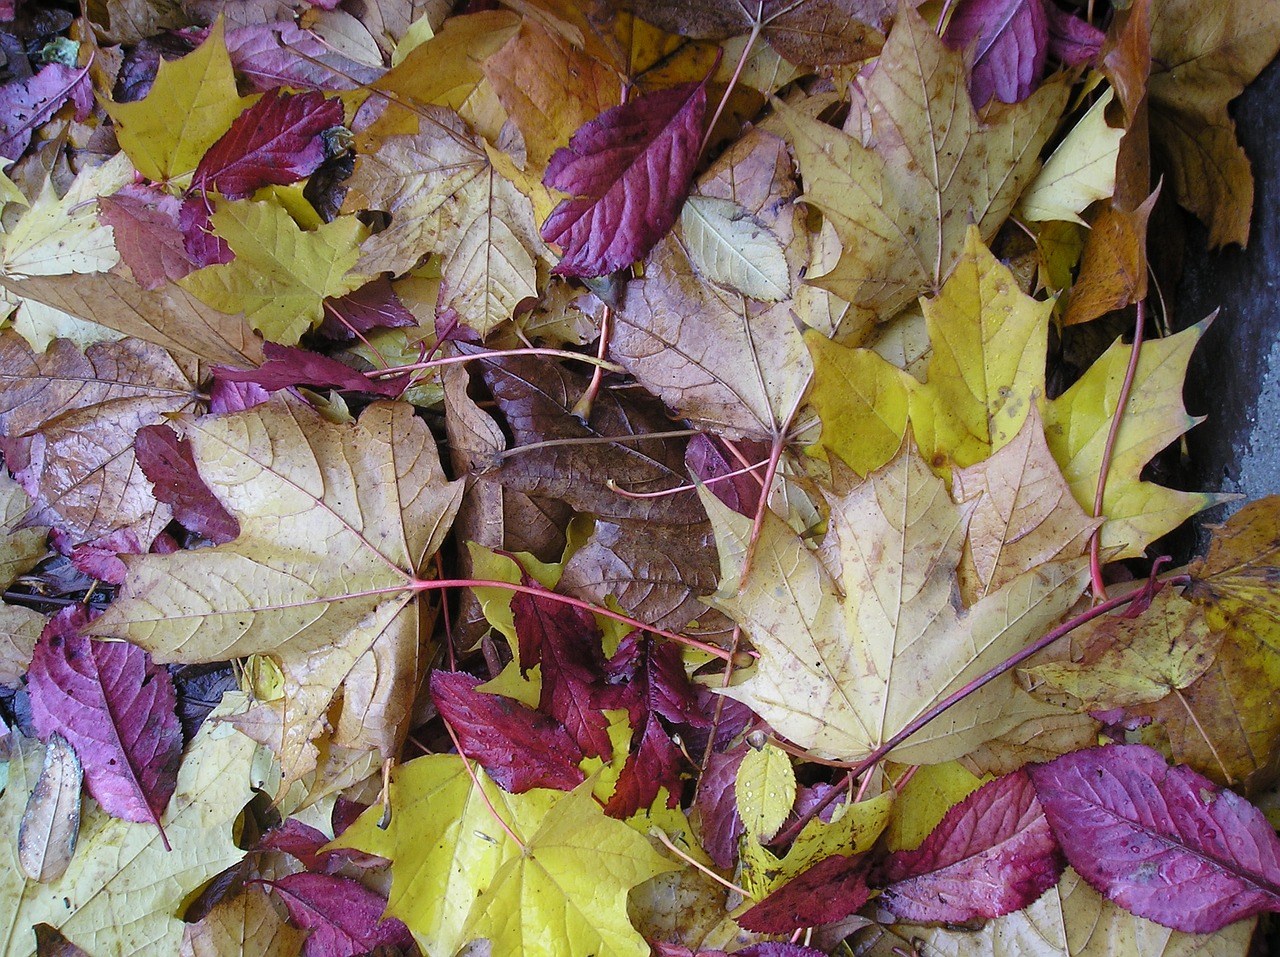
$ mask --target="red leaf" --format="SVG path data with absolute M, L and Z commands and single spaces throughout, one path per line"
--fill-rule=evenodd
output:
M 1081 19 L 1059 8 L 1053 2 L 1045 2 L 1045 10 L 1048 19 L 1050 55 L 1067 66 L 1077 66 L 1093 60 L 1099 54 L 1105 35 L 1103 31 Z
M 336 360 L 301 348 L 280 345 L 269 341 L 263 343 L 263 352 L 267 360 L 258 369 L 242 370 L 219 366 L 213 368 L 215 377 L 226 382 L 253 382 L 270 392 L 301 385 L 363 392 L 390 397 L 398 397 L 407 384 L 408 374 L 402 374 L 379 379 L 371 378 Z
M 770 941 L 750 945 L 735 952 L 740 957 L 825 957 L 823 952 L 806 946 L 785 942 Z
M 963 923 L 981 918 L 994 918 L 1028 906 L 1058 881 L 1065 865 L 1027 772 L 1020 770 L 986 784 L 950 810 L 917 850 L 894 852 L 881 868 L 881 879 L 890 883 L 880 900 L 898 917 L 908 921 Z
M 633 728 L 639 733 L 633 739 L 633 750 L 623 767 L 614 792 L 604 810 L 610 815 L 622 819 L 651 804 L 663 786 L 668 788 L 670 807 L 678 804 L 684 758 L 660 718 L 677 725 L 708 728 L 712 721 L 699 710 L 696 688 L 688 681 L 679 649 L 675 645 L 657 642 L 634 630 L 624 638 L 607 668 L 611 683 L 595 694 L 591 703 L 600 708 L 626 708 Z
M 730 456 L 722 439 L 699 433 L 690 440 L 685 453 L 685 462 L 691 474 L 704 482 L 741 470 L 745 465 Z M 709 490 L 728 507 L 747 516 L 755 516 L 762 490 L 763 467 L 752 473 L 743 473 L 729 480 L 717 481 L 708 485 Z M 769 444 L 752 440 L 744 440 L 735 444 L 748 459 L 747 466 L 762 461 L 769 455 Z
M 345 341 L 354 338 L 356 333 L 366 333 L 376 328 L 393 328 L 417 325 L 417 319 L 400 301 L 387 277 L 383 276 L 372 280 L 346 296 L 327 300 L 324 319 L 317 332 L 330 339 Z
M 158 289 L 168 281 L 176 281 L 196 268 L 185 248 L 183 232 L 179 223 L 180 201 L 155 186 L 128 184 L 115 193 L 98 199 L 100 221 L 113 228 L 115 243 L 122 259 L 132 272 L 135 280 L 146 289 Z
M 572 136 L 569 147 L 556 150 L 549 161 L 543 184 L 574 196 L 561 202 L 543 224 L 540 234 L 544 240 L 564 246 L 564 256 L 553 272 L 571 276 L 593 276 L 609 274 L 642 258 L 672 227 L 689 192 L 701 142 L 706 101 L 705 80 L 641 95 L 583 125 Z
M 577 765 L 582 759 L 582 751 L 558 721 L 505 696 L 476 691 L 479 680 L 465 673 L 435 671 L 431 678 L 431 696 L 438 710 L 457 735 L 463 754 L 480 762 L 490 777 L 508 792 L 521 793 L 535 787 L 570 790 L 585 779 L 585 775 Z
M 950 48 L 964 50 L 972 44 L 976 46 L 970 83 L 970 93 L 975 107 L 984 106 L 994 94 L 1003 103 L 1015 103 L 1027 98 L 1035 88 L 1042 75 L 1048 50 L 1049 28 L 1043 0 L 959 0 L 942 38 Z
M 328 99 L 318 92 L 290 94 L 277 89 L 266 94 L 236 118 L 225 134 L 204 154 L 193 176 L 192 187 L 207 190 L 212 189 L 231 199 L 244 198 L 262 186 L 291 184 L 311 174 L 326 157 L 320 133 L 343 122 L 343 107 L 338 99 Z
M 1098 891 L 1133 914 L 1188 933 L 1213 933 L 1230 923 L 1264 911 L 1280 911 L 1280 841 L 1261 811 L 1230 790 L 1224 789 L 1187 767 L 1168 767 L 1159 753 L 1144 745 L 1113 745 L 1069 753 L 1028 770 L 1050 824 L 1071 865 Z
M 816 926 L 841 920 L 860 909 L 872 895 L 868 885 L 869 859 L 867 855 L 834 855 L 825 858 L 768 896 L 736 919 L 742 927 L 756 932 L 772 934 L 789 934 L 798 928 Z
M 612 748 L 607 731 L 607 720 L 601 711 L 589 705 L 593 690 L 604 685 L 604 663 L 600 634 L 592 615 L 585 610 L 548 598 L 518 592 L 512 599 L 512 610 L 518 642 L 522 673 L 541 662 L 542 684 L 539 708 L 561 722 L 586 756 L 611 758 Z M 525 575 L 524 584 L 536 588 L 538 584 Z
M 82 606 L 72 606 L 56 615 L 38 639 L 27 676 L 34 725 L 42 738 L 58 732 L 73 746 L 83 765 L 88 790 L 107 813 L 126 821 L 158 823 L 174 789 L 183 744 L 173 683 L 166 669 L 154 665 L 146 651 L 122 641 L 103 642 L 81 637 L 77 633 L 89 620 Z
M 258 846 L 258 850 L 274 850 L 289 854 L 302 863 L 309 871 L 316 872 L 328 871 L 342 864 L 343 858 L 340 852 L 325 852 L 321 850 L 330 840 L 323 832 L 291 817 L 270 830 L 262 836 Z
M 239 521 L 230 514 L 207 486 L 197 470 L 188 440 L 181 438 L 167 425 L 154 425 L 139 428 L 133 449 L 139 465 L 153 486 L 156 499 L 172 507 L 175 519 L 186 528 L 203 536 L 216 544 L 233 541 L 240 533 Z
M 292 922 L 301 929 L 310 931 L 303 948 L 304 957 L 349 957 L 367 952 L 381 946 L 410 946 L 412 939 L 405 925 L 395 918 L 379 922 L 386 907 L 386 900 L 354 880 L 325 874 L 296 873 L 270 883 L 271 888 L 279 893 L 287 908 Z

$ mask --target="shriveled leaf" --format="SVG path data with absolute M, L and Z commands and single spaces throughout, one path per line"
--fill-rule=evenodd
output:
M 35 355 L 12 331 L 0 336 L 0 381 L 6 385 L 0 404 L 0 432 L 6 440 L 8 466 L 36 499 L 33 520 L 66 528 L 76 544 L 122 529 L 133 529 L 148 545 L 170 519 L 169 509 L 156 501 L 149 484 L 138 469 L 131 445 L 138 428 L 160 422 L 167 415 L 192 408 L 195 402 L 194 363 L 180 364 L 159 347 L 135 340 L 98 344 L 83 354 L 69 342 L 62 339 L 43 355 Z
M 790 277 L 784 250 L 779 240 L 744 208 L 731 201 L 710 197 L 690 196 L 681 213 L 682 235 L 692 263 L 707 279 L 758 300 L 776 302 L 789 297 Z
M 159 823 L 160 817 L 174 791 L 183 742 L 176 710 L 176 694 L 169 672 L 156 666 L 143 650 L 125 642 L 100 642 L 74 634 L 88 622 L 86 613 L 74 605 L 52 621 L 36 645 L 28 677 L 33 721 L 42 737 L 59 734 L 72 744 L 83 765 L 86 787 L 107 813 L 127 821 Z
M 274 715 L 277 736 L 272 742 L 290 781 L 310 768 L 315 761 L 312 739 L 323 732 L 330 702 L 338 688 L 345 688 L 333 733 L 334 744 L 398 753 L 420 669 L 418 604 L 412 583 L 447 532 L 461 489 L 444 480 L 429 430 L 404 403 L 374 403 L 355 424 L 333 424 L 285 395 L 242 413 L 181 421 L 203 479 L 240 523 L 240 538 L 215 548 L 131 558 L 124 591 L 92 628 L 95 634 L 129 638 L 165 661 L 216 661 L 253 654 L 277 655 L 285 676 L 284 700 L 258 708 L 259 715 Z
M 309 932 L 303 946 L 305 957 L 346 957 L 367 952 L 382 946 L 408 945 L 410 937 L 407 929 L 399 920 L 380 921 L 387 901 L 352 878 L 323 874 L 295 873 L 270 883 L 271 890 L 283 899 L 294 925 Z
M 243 889 L 240 893 L 220 901 L 199 921 L 185 926 L 180 957 L 221 957 L 233 953 L 248 957 L 295 957 L 302 952 L 304 932 L 289 925 L 271 903 L 267 893 L 256 884 Z
M 988 783 L 953 807 L 917 849 L 894 852 L 880 868 L 879 879 L 888 883 L 880 899 L 898 918 L 908 921 L 958 923 L 998 917 L 1026 907 L 1059 881 L 1065 863 L 1026 772 L 1019 771 Z
M 908 442 L 895 460 L 856 485 L 846 475 L 826 498 L 831 510 L 830 531 L 817 554 L 779 520 L 767 513 L 751 569 L 735 594 L 718 594 L 714 603 L 742 625 L 762 655 L 751 678 L 722 692 L 748 704 L 788 739 L 823 755 L 852 761 L 868 755 L 940 699 L 1008 656 L 1057 619 L 1075 599 L 1087 578 L 1087 563 L 1081 559 L 1048 563 L 1018 577 L 968 609 L 957 609 L 950 599 L 970 509 L 953 505 L 940 482 Z M 911 736 L 894 754 L 911 763 L 937 763 L 957 757 L 1017 724 L 1018 693 L 1011 681 L 997 679 L 949 710 L 944 717 Z M 707 505 L 718 526 L 728 519 L 722 506 Z
M 1261 812 L 1233 792 L 1225 790 L 1186 767 L 1169 767 L 1159 753 L 1140 745 L 1116 745 L 1076 752 L 1028 769 L 1044 811 L 1070 863 L 1090 884 L 1131 912 L 1187 933 L 1210 933 L 1259 912 L 1280 910 L 1280 840 Z
M 965 51 L 973 47 L 972 73 L 968 84 L 973 104 L 982 107 L 993 97 L 1004 103 L 1015 103 L 1027 98 L 1038 84 L 1045 65 L 1049 43 L 1049 22 L 1044 3 L 1040 0 L 960 0 L 953 8 L 942 38 L 950 49 Z
M 359 287 L 368 278 L 351 271 L 359 257 L 359 243 L 366 229 L 355 217 L 341 217 L 310 231 L 302 231 L 282 206 L 268 202 L 219 202 L 210 219 L 217 232 L 237 255 L 233 262 L 208 266 L 184 277 L 179 284 L 206 304 L 226 313 L 244 313 L 247 321 L 271 340 L 290 346 L 321 322 L 323 314 L 322 302 L 326 297 L 342 295 Z
M 1109 87 L 1073 127 L 1046 162 L 1039 174 L 1023 194 L 1020 207 L 1023 217 L 1034 221 L 1057 220 L 1085 223 L 1080 214 L 1091 202 L 1112 196 L 1116 182 L 1116 165 L 1125 129 L 1109 127 L 1105 118 L 1106 109 L 1113 99 L 1114 93 Z
M 557 150 L 548 163 L 544 184 L 572 195 L 558 206 L 541 226 L 540 234 L 547 242 L 560 244 L 565 253 L 553 271 L 569 276 L 598 276 L 614 272 L 643 257 L 675 223 L 691 183 L 702 140 L 706 95 L 706 82 L 685 84 L 638 96 L 607 111 L 575 131 L 568 147 Z
M 1280 10 L 1273 5 L 1234 0 L 1215 6 L 1210 16 L 1191 0 L 1169 0 L 1152 6 L 1150 22 L 1151 75 L 1149 85 L 1152 136 L 1172 164 L 1172 184 L 1179 201 L 1209 225 L 1211 246 L 1248 242 L 1254 189 L 1248 160 L 1236 139 L 1234 123 L 1226 107 L 1280 50 Z
M 25 876 L 42 884 L 55 880 L 64 874 L 71 861 L 79 834 L 81 811 L 82 766 L 76 752 L 62 735 L 55 733 L 49 737 L 40 774 L 31 793 L 18 830 L 18 858 Z
M 193 176 L 192 186 L 200 189 L 215 190 L 230 200 L 246 197 L 259 188 L 270 184 L 285 185 L 311 175 L 326 156 L 319 134 L 328 128 L 341 125 L 343 117 L 342 102 L 316 93 L 288 94 L 278 89 L 261 98 L 233 121 L 230 127 L 202 156 Z
M 195 169 L 202 156 L 228 129 L 244 105 L 238 95 L 225 41 L 223 21 L 218 19 L 199 48 L 176 62 L 162 64 L 149 94 L 138 102 L 105 104 L 113 120 L 120 145 L 140 173 L 154 181 L 182 180 Z
M 1016 438 L 994 455 L 968 468 L 952 470 L 953 494 L 958 501 L 978 500 L 969 527 L 959 573 L 961 595 L 970 603 L 1004 585 L 1015 577 L 1046 562 L 1075 557 L 1085 552 L 1090 534 L 1101 520 L 1090 519 L 1074 498 L 1046 443 L 1040 416 L 1033 406 Z
M 1153 456 L 1200 421 L 1186 413 L 1182 400 L 1182 383 L 1191 352 L 1208 325 L 1207 319 L 1173 336 L 1143 344 L 1132 389 L 1118 435 L 1105 486 L 1102 511 L 1107 520 L 1101 531 L 1102 548 L 1120 547 L 1116 559 L 1141 555 L 1146 545 L 1177 526 L 1189 516 L 1221 500 L 1216 494 L 1175 491 L 1140 479 L 1142 469 Z M 1132 347 L 1117 340 L 1069 390 L 1044 406 L 1046 441 L 1079 503 L 1092 510 L 1104 450 Z
M 630 887 L 671 868 L 636 830 L 605 816 L 591 796 L 590 781 L 567 795 L 539 789 L 517 796 L 501 791 L 479 770 L 474 781 L 457 756 L 437 755 L 417 759 L 394 769 L 390 795 L 394 816 L 385 832 L 377 827 L 380 809 L 372 808 L 335 843 L 390 858 L 393 878 L 387 913 L 404 920 L 426 952 L 455 953 L 462 944 L 479 937 L 488 938 L 496 952 L 548 957 L 559 954 L 566 938 L 574 951 L 610 957 L 644 957 L 649 947 L 626 919 L 626 897 Z M 492 818 L 496 811 L 524 845 L 520 847 Z M 477 780 L 494 812 L 477 792 Z
M 996 232 L 1037 167 L 1039 150 L 1052 132 L 1065 101 L 1066 87 L 1057 83 L 1047 84 L 1020 104 L 989 111 L 980 121 L 966 95 L 956 93 L 966 85 L 962 54 L 948 50 L 916 12 L 904 9 L 896 20 L 875 70 L 863 85 L 875 148 L 788 107 L 778 106 L 792 136 L 805 187 L 805 199 L 822 211 L 839 235 L 844 250 L 835 268 L 811 281 L 835 293 L 876 319 L 886 320 L 927 288 L 939 289 L 964 245 L 967 222 L 975 221 L 984 240 Z M 1008 172 L 997 180 L 986 175 L 994 167 Z
M 1149 608 L 1136 618 L 1109 616 L 1090 622 L 1077 632 L 1074 640 L 1086 644 L 1082 660 L 1038 665 L 1026 671 L 1055 689 L 1070 693 L 1091 710 L 1106 710 L 1151 702 L 1188 687 L 1210 669 L 1223 635 L 1211 631 L 1202 611 L 1168 587 L 1156 595 Z
M 436 671 L 431 676 L 432 701 L 458 737 L 462 754 L 479 762 L 494 781 L 511 793 L 521 793 L 536 787 L 570 790 L 582 782 L 585 776 L 577 764 L 582 760 L 582 751 L 558 721 L 513 699 L 476 690 L 478 679 L 464 673 Z

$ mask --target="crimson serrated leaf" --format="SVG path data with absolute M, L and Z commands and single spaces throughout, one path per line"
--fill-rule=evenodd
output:
M 1004 103 L 1020 102 L 1033 92 L 1042 75 L 1049 45 L 1049 27 L 1043 0 L 959 0 L 941 38 L 952 49 L 964 50 L 973 45 L 975 49 L 969 87 L 974 106 L 982 107 L 994 96 Z
M 404 924 L 395 918 L 380 921 L 386 906 L 386 900 L 356 881 L 339 876 L 310 873 L 296 873 L 270 883 L 271 888 L 280 895 L 295 926 L 310 931 L 303 948 L 304 957 L 350 957 L 384 946 L 410 946 L 412 939 Z
M 286 93 L 277 88 L 265 95 L 236 118 L 229 129 L 203 156 L 195 171 L 192 183 L 194 188 L 217 191 L 229 199 L 243 198 L 265 185 L 287 185 L 310 175 L 326 157 L 320 133 L 343 122 L 342 102 L 314 91 L 297 94 Z
M 83 765 L 87 789 L 107 813 L 127 821 L 159 823 L 159 819 L 175 789 L 182 748 L 181 727 L 176 714 L 176 697 L 172 681 L 166 669 L 154 665 L 146 652 L 126 642 L 106 642 L 80 637 L 76 632 L 90 620 L 83 606 L 71 606 L 54 617 L 38 639 L 27 677 L 34 725 L 42 738 L 58 732 L 73 746 Z
M 1070 864 L 1100 893 L 1135 915 L 1187 933 L 1213 933 L 1230 923 L 1264 911 L 1280 911 L 1280 840 L 1260 810 L 1235 793 L 1217 785 L 1188 767 L 1169 767 L 1160 753 L 1143 745 L 1112 745 L 1073 752 L 1028 770 L 1049 823 Z
M 709 490 L 728 507 L 748 517 L 755 516 L 762 491 L 761 470 L 739 474 L 726 481 L 710 481 L 743 470 L 744 464 L 729 456 L 725 443 L 717 437 L 699 433 L 691 439 L 686 449 L 685 461 L 691 475 L 706 483 Z M 747 464 L 763 463 L 768 458 L 769 448 L 767 443 L 753 440 L 743 440 L 735 443 L 741 454 L 749 460 Z
M 798 928 L 816 926 L 841 920 L 858 910 L 872 895 L 868 884 L 869 860 L 868 855 L 832 855 L 822 860 L 768 896 L 736 919 L 742 927 L 756 932 L 774 934 L 789 934 Z
M 1063 859 L 1026 772 L 1020 770 L 986 784 L 950 809 L 918 849 L 894 852 L 882 866 L 880 878 L 889 884 L 880 900 L 898 917 L 908 921 L 961 923 L 998 917 L 1030 905 L 1057 882 L 1064 868 Z
M 589 277 L 609 274 L 642 258 L 672 227 L 689 192 L 700 149 L 706 103 L 705 79 L 641 95 L 585 124 L 573 134 L 568 148 L 558 149 L 550 159 L 543 183 L 573 196 L 556 206 L 540 229 L 543 240 L 562 245 L 565 254 L 553 271 L 561 275 Z
M 184 236 L 179 221 L 180 201 L 154 185 L 128 184 L 115 193 L 98 199 L 99 217 L 103 223 L 112 227 L 116 246 L 121 258 L 130 269 L 135 280 L 146 289 L 158 289 L 169 281 L 176 281 L 196 268 L 185 248 Z
M 289 818 L 264 834 L 258 844 L 258 849 L 280 851 L 288 854 L 300 861 L 310 872 L 328 872 L 341 864 L 344 858 L 342 850 L 325 852 L 324 847 L 331 840 L 323 832 L 294 818 Z
M 596 693 L 593 703 L 602 708 L 626 708 L 633 728 L 638 732 L 633 738 L 633 748 L 619 776 L 614 792 L 605 808 L 607 814 L 622 819 L 651 804 L 663 786 L 668 789 L 670 807 L 678 803 L 684 758 L 661 719 L 676 725 L 708 728 L 712 721 L 700 711 L 696 690 L 687 678 L 679 649 L 674 645 L 656 641 L 634 630 L 625 637 L 608 665 L 610 684 Z
M 180 438 L 167 424 L 139 428 L 134 446 L 135 456 L 147 479 L 152 483 L 156 499 L 172 507 L 175 519 L 186 528 L 203 536 L 218 545 L 234 540 L 240 533 L 238 520 L 229 513 L 200 477 L 188 439 Z
M 569 791 L 583 781 L 585 776 L 577 764 L 583 759 L 582 751 L 559 722 L 510 698 L 475 690 L 479 679 L 464 673 L 435 671 L 431 678 L 431 696 L 438 710 L 457 735 L 461 751 L 467 757 L 478 760 L 492 779 L 509 792 L 520 793 L 536 787 Z
M 256 370 L 239 370 L 218 366 L 213 369 L 216 378 L 225 382 L 252 382 L 271 392 L 300 385 L 362 392 L 394 398 L 400 395 L 408 381 L 408 374 L 401 374 L 384 378 L 370 378 L 335 359 L 297 347 L 285 346 L 267 341 L 262 345 L 266 361 Z
M 539 708 L 561 722 L 586 756 L 610 758 L 612 754 L 605 715 L 589 704 L 593 691 L 603 686 L 605 678 L 601 636 L 592 615 L 583 609 L 548 598 L 521 592 L 513 596 L 512 609 L 522 673 L 540 663 L 542 681 Z M 540 587 L 530 578 L 524 575 L 524 585 L 535 588 Z

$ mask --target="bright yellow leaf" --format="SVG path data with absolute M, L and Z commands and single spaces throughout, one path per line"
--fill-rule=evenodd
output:
M 763 748 L 748 750 L 739 766 L 735 781 L 735 795 L 739 815 L 749 836 L 759 840 L 771 840 L 790 813 L 796 797 L 796 782 L 790 756 L 776 745 L 767 742 Z
M 198 49 L 174 62 L 162 62 L 150 92 L 140 101 L 129 103 L 103 103 L 116 125 L 117 140 L 138 171 L 151 180 L 180 183 L 191 174 L 207 150 L 226 132 L 248 103 L 239 97 L 225 40 L 223 19 L 219 17 Z
M 282 207 L 273 202 L 219 202 L 210 219 L 217 234 L 225 239 L 237 257 L 231 263 L 211 265 L 186 276 L 178 283 L 205 303 L 226 313 L 244 312 L 246 320 L 269 340 L 291 346 L 323 320 L 323 299 L 340 296 L 362 285 L 368 277 L 351 272 L 360 254 L 359 245 L 367 230 L 354 216 L 342 216 L 310 232 L 302 231 Z
M 1105 110 L 1114 98 L 1113 89 L 1108 88 L 1095 102 L 1054 151 L 1036 178 L 1023 194 L 1020 203 L 1022 218 L 1033 221 L 1059 220 L 1085 225 L 1079 214 L 1092 202 L 1111 196 L 1115 188 L 1117 158 L 1125 129 L 1107 126 Z

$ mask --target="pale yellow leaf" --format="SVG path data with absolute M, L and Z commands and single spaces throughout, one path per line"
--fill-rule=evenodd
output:
M 1036 178 L 1023 194 L 1020 204 L 1022 218 L 1034 221 L 1058 220 L 1085 224 L 1080 214 L 1090 203 L 1111 196 L 1115 188 L 1116 168 L 1120 144 L 1126 130 L 1107 125 L 1104 113 L 1114 97 L 1113 89 L 1107 88 L 1053 152 Z
M 692 263 L 705 278 L 754 299 L 773 302 L 788 298 L 790 291 L 790 276 L 784 249 L 776 236 L 743 207 L 733 201 L 704 196 L 690 196 L 681 212 L 681 229 L 686 249 Z
M 739 815 L 748 834 L 758 840 L 766 841 L 772 838 L 790 813 L 796 794 L 796 782 L 790 756 L 775 745 L 767 742 L 762 749 L 749 749 L 740 764 L 735 781 L 735 795 Z

